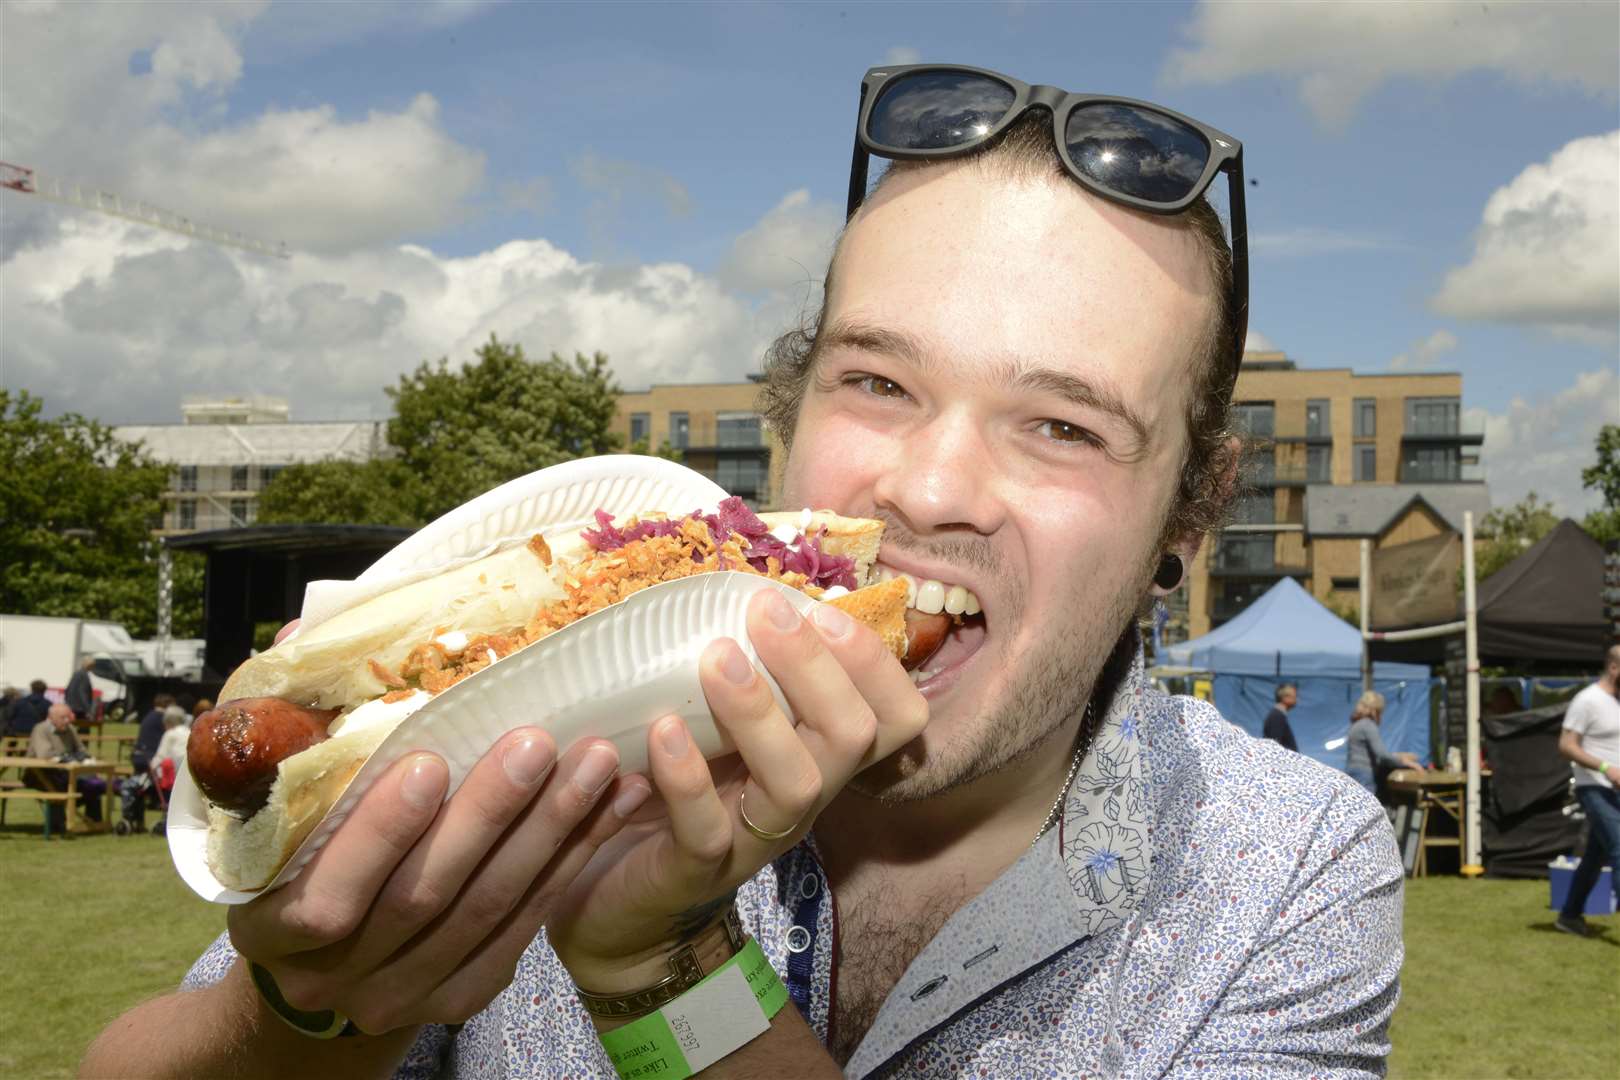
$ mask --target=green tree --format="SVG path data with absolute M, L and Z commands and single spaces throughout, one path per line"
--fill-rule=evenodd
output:
M 420 500 L 415 489 L 415 478 L 396 459 L 386 458 L 360 462 L 331 460 L 290 465 L 283 469 L 260 494 L 256 521 L 263 523 L 336 523 L 415 526 L 421 524 L 415 509 Z
M 622 440 L 611 430 L 619 391 L 604 354 L 577 355 L 571 364 L 554 354 L 547 360 L 529 360 L 521 345 L 502 345 L 494 335 L 475 352 L 476 359 L 453 372 L 444 358 L 435 365 L 423 364 L 386 391 L 394 403 L 395 417 L 389 424 L 388 440 L 415 481 L 416 513 L 427 521 L 508 480 L 563 461 L 620 450 Z
M 1480 532 L 1488 539 L 1476 549 L 1475 566 L 1476 580 L 1483 580 L 1506 565 L 1550 532 L 1561 520 L 1550 505 L 1531 491 L 1523 500 L 1513 506 L 1492 510 L 1483 520 Z
M 628 449 L 628 453 L 640 455 L 653 456 L 679 463 L 684 462 L 684 451 L 673 447 L 668 439 L 663 440 L 657 449 L 651 449 L 650 440 L 644 437 L 633 442 Z
M 1620 425 L 1606 424 L 1601 428 L 1595 443 L 1596 463 L 1581 470 L 1583 488 L 1599 490 L 1605 503 L 1602 508 L 1588 514 L 1582 524 L 1586 531 L 1600 541 L 1620 540 Z
M 565 361 L 554 354 L 547 360 L 530 360 L 520 345 L 505 345 L 493 336 L 475 352 L 475 360 L 452 371 L 447 358 L 421 365 L 387 390 L 396 412 L 388 427 L 389 456 L 364 463 L 327 461 L 287 467 L 260 495 L 258 521 L 269 523 L 335 523 L 420 525 L 508 480 L 563 461 L 620 450 L 622 441 L 611 429 L 619 396 L 605 354 Z M 680 460 L 667 444 L 657 453 Z
M 25 392 L 0 391 L 0 553 L 0 609 L 8 613 L 107 619 L 120 622 L 136 637 L 151 637 L 156 631 L 157 545 L 150 531 L 160 519 L 168 471 L 139 445 L 118 440 L 110 428 L 73 413 L 45 421 L 42 400 Z M 192 637 L 201 631 L 201 560 L 176 553 L 173 633 Z

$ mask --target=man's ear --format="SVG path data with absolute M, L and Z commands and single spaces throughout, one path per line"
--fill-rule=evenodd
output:
M 1182 564 L 1181 580 L 1174 586 L 1165 588 L 1156 583 L 1150 588 L 1150 594 L 1156 597 L 1163 597 L 1185 584 L 1194 561 L 1208 534 L 1202 531 L 1183 536 L 1168 545 L 1165 554 L 1179 557 Z M 1235 496 L 1239 486 L 1242 445 L 1241 439 L 1233 435 L 1227 442 L 1227 463 L 1217 482 L 1221 507 L 1229 506 Z

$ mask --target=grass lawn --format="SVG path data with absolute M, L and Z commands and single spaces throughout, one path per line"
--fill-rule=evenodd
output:
M 1392 1078 L 1595 1078 L 1614 1075 L 1620 1051 L 1620 930 L 1614 917 L 1593 920 L 1605 937 L 1583 941 L 1553 931 L 1545 882 L 1434 878 L 1409 883 L 1406 910 L 1407 955 L 1402 1000 L 1394 1021 Z M 70 1077 L 87 1044 L 114 1015 L 148 997 L 174 988 L 195 957 L 224 926 L 224 909 L 197 899 L 172 871 L 165 842 L 149 835 L 41 840 L 38 804 L 14 800 L 0 835 L 0 908 L 9 930 L 0 979 L 0 1078 Z

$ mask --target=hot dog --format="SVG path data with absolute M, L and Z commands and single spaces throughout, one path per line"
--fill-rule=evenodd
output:
M 712 515 L 614 520 L 599 512 L 597 528 L 559 537 L 540 537 L 410 584 L 351 608 L 240 666 L 219 695 L 220 705 L 193 728 L 187 762 L 200 791 L 210 801 L 208 861 L 217 878 L 232 887 L 252 890 L 267 885 L 389 732 L 426 699 L 575 621 L 654 584 L 717 569 L 763 574 L 834 604 L 877 631 L 909 668 L 922 663 L 944 639 L 951 617 L 906 611 L 906 583 L 898 578 L 871 585 L 882 523 L 811 511 L 758 517 L 733 498 Z

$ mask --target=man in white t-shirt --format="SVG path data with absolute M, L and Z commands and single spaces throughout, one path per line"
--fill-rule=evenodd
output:
M 1620 780 L 1620 672 L 1620 644 L 1607 650 L 1604 670 L 1598 681 L 1577 693 L 1566 712 L 1559 744 L 1560 752 L 1572 762 L 1577 797 L 1589 822 L 1589 839 L 1556 924 L 1559 929 L 1582 936 L 1591 934 L 1582 914 L 1589 893 L 1598 880 L 1605 863 L 1614 868 L 1620 861 L 1620 793 L 1615 786 Z M 1620 873 L 1610 875 L 1620 906 Z

